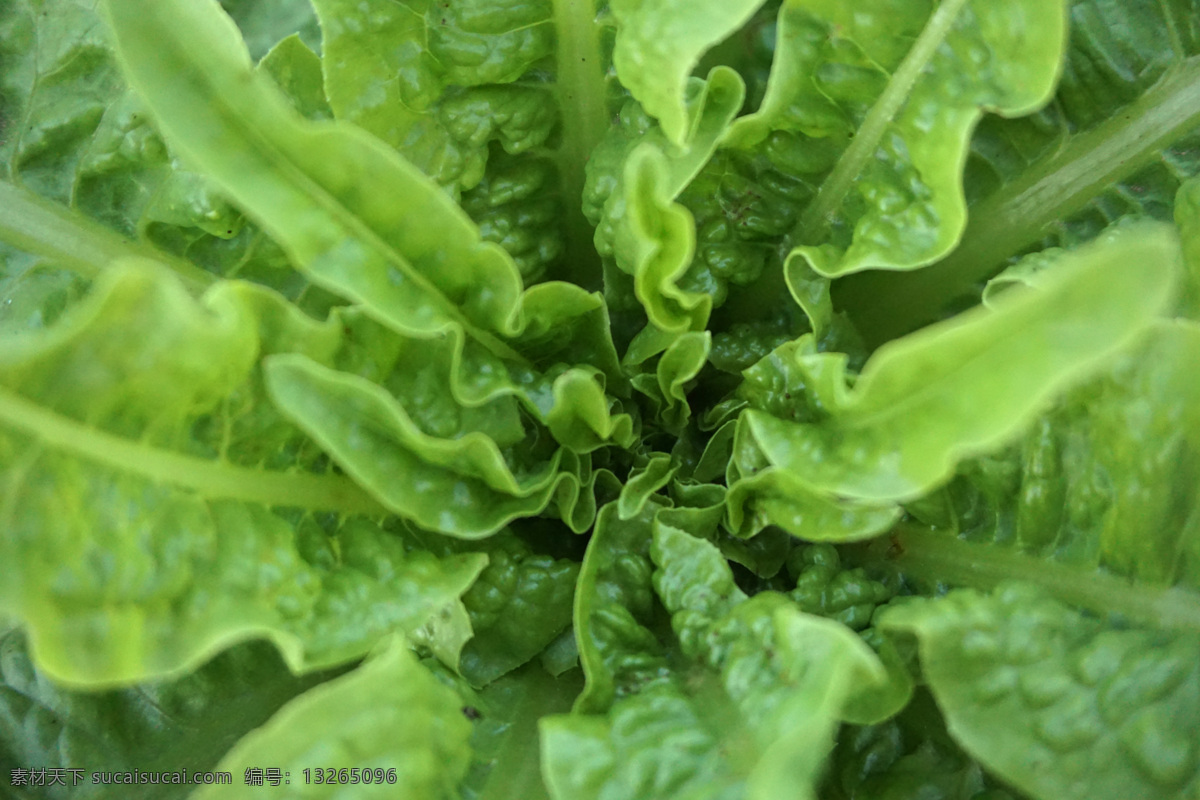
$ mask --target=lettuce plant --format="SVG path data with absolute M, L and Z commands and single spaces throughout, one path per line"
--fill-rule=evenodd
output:
M 1200 799 L 1200 94 L 1200 8 L 1188 0 L 309 0 L 4 0 L 0 6 L 0 780 L 13 798 L 332 797 L 774 800 Z M 230 773 L 229 786 L 194 783 L 207 770 Z

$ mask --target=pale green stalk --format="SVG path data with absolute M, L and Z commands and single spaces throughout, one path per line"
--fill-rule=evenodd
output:
M 570 276 L 582 283 L 600 282 L 600 267 L 593 243 L 594 230 L 582 213 L 582 199 L 588 158 L 609 127 L 603 66 L 599 40 L 599 29 L 593 0 L 554 0 L 554 20 L 558 42 L 557 86 L 558 100 L 562 115 L 562 141 L 557 160 L 566 218 L 566 257 Z

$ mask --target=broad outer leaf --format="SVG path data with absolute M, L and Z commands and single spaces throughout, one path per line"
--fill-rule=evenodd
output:
M 188 671 L 234 641 L 262 635 L 277 644 L 291 667 L 301 671 L 361 657 L 384 633 L 412 630 L 465 591 L 485 564 L 478 554 L 438 559 L 423 551 L 406 552 L 401 541 L 358 515 L 380 513 L 377 503 L 344 478 L 310 471 L 316 449 L 266 401 L 256 361 L 261 354 L 286 349 L 327 361 L 340 344 L 341 324 L 314 322 L 268 290 L 235 282 L 220 282 L 198 302 L 163 268 L 135 263 L 110 266 L 88 296 L 48 330 L 5 339 L 0 358 L 0 558 L 7 566 L 0 579 L 0 608 L 23 622 L 39 668 L 60 681 L 100 687 Z M 324 528 L 307 515 L 275 513 L 278 506 L 346 514 Z
M 265 77 L 255 74 L 236 26 L 213 3 L 167 0 L 149 5 L 133 0 L 111 0 L 106 6 L 127 80 L 139 91 L 166 137 L 281 243 L 292 258 L 315 282 L 365 304 L 378 318 L 403 333 L 428 337 L 450 329 L 469 329 L 503 353 L 508 351 L 492 334 L 515 334 L 519 329 L 520 274 L 501 248 L 483 242 L 471 220 L 435 183 L 385 145 L 352 125 L 304 122 Z
M 949 476 L 958 459 L 1002 442 L 1022 427 L 1055 393 L 1073 384 L 1138 335 L 1170 301 L 1180 262 L 1179 245 L 1172 229 L 1150 223 L 1121 231 L 1066 255 L 1040 289 L 1003 297 L 993 310 L 977 310 L 896 341 L 877 351 L 827 423 L 795 424 L 758 411 L 746 411 L 741 422 L 769 462 L 819 491 L 866 500 L 911 499 Z
M 1196 635 L 1137 628 L 1113 628 L 1019 585 L 1008 585 L 987 596 L 965 589 L 937 599 L 921 599 L 886 610 L 879 623 L 888 631 L 914 634 L 919 641 L 922 669 L 956 740 L 988 769 L 1038 800 L 1149 800 L 1196 797 L 1200 791 L 1200 641 Z

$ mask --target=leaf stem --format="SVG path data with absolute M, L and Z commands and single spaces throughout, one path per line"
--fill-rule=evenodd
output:
M 0 181 L 0 207 L 5 211 L 0 217 L 0 239 L 18 248 L 53 260 L 89 278 L 96 276 L 115 259 L 135 257 L 151 259 L 166 265 L 179 275 L 191 292 L 198 293 L 216 281 L 215 276 L 186 261 L 168 255 L 151 247 L 132 241 L 68 208 L 8 182 Z
M 389 512 L 357 484 L 345 478 L 304 473 L 286 473 L 259 470 L 173 452 L 114 435 L 48 410 L 9 390 L 0 388 L 0 424 L 18 430 L 51 447 L 107 467 L 141 476 L 154 483 L 164 483 L 195 491 L 208 498 L 221 498 L 259 503 L 269 506 L 281 506 L 355 514 L 383 515 Z
M 893 75 L 883 93 L 879 96 L 852 140 L 821 187 L 817 196 L 803 213 L 794 234 L 797 243 L 818 244 L 826 232 L 833 216 L 877 149 L 888 126 L 905 102 L 926 66 L 948 34 L 967 0 L 944 0 L 930 18 L 922 32 Z
M 601 267 L 593 242 L 594 230 L 581 211 L 586 174 L 585 169 L 590 155 L 609 127 L 604 72 L 594 0 L 554 0 L 554 19 L 557 36 L 557 89 L 562 128 L 562 141 L 557 158 L 566 217 L 566 257 L 568 276 L 577 283 L 588 286 L 601 284 Z
M 1160 628 L 1200 632 L 1200 595 L 1180 588 L 1138 584 L 1104 572 L 1085 570 L 1028 556 L 999 546 L 964 541 L 952 534 L 901 525 L 891 535 L 871 545 L 871 549 L 881 551 L 876 556 L 889 561 L 905 575 L 967 587 L 989 589 L 1004 581 L 1017 580 L 1035 584 L 1065 602 L 1100 613 L 1119 615 Z
M 1020 177 L 970 209 L 970 217 L 960 245 L 950 256 L 935 265 L 913 272 L 866 272 L 838 283 L 835 294 L 839 306 L 850 312 L 872 344 L 879 344 L 934 320 L 940 311 L 954 301 L 972 294 L 978 282 L 992 275 L 1005 261 L 1046 236 L 1056 222 L 1079 211 L 1098 195 L 1151 162 L 1161 150 L 1200 125 L 1200 57 L 1193 57 L 1179 64 L 1137 100 L 1095 128 L 1074 137 L 1063 147 L 1027 169 Z

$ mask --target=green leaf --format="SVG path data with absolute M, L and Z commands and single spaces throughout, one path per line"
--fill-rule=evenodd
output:
M 680 292 L 675 284 L 693 258 L 694 238 L 694 222 L 686 209 L 674 203 L 668 187 L 666 159 L 658 150 L 640 147 L 627 160 L 624 187 L 627 193 L 628 225 L 620 229 L 614 247 L 633 262 L 635 291 L 652 323 L 666 330 L 692 330 L 703 328 L 710 312 L 710 299 L 702 294 Z
M 316 283 L 360 301 L 380 319 L 402 333 L 428 337 L 449 330 L 468 330 L 502 353 L 511 353 L 495 336 L 518 332 L 519 273 L 500 249 L 484 245 L 470 220 L 421 172 L 357 128 L 345 125 L 316 125 L 300 120 L 266 78 L 255 75 L 237 29 L 213 4 L 161 3 L 150 14 L 142 5 L 115 0 L 106 4 L 125 74 L 149 106 L 157 122 L 181 153 L 203 168 L 229 196 L 267 229 Z M 365 192 L 347 177 L 374 182 L 377 189 Z M 291 164 L 287 171 L 276 170 L 278 164 Z
M 691 406 L 688 401 L 687 393 L 704 366 L 711 347 L 711 335 L 707 332 L 668 333 L 648 325 L 631 344 L 624 361 L 630 368 L 639 367 L 666 343 L 661 355 L 654 364 L 653 372 L 646 370 L 634 375 L 631 380 L 632 386 L 648 400 L 655 420 L 667 431 L 677 434 L 686 427 L 691 415 Z
M 970 217 L 959 247 L 942 262 L 915 273 L 868 273 L 843 283 L 838 298 L 875 344 L 935 319 L 948 304 L 977 295 L 979 281 L 998 272 L 1011 258 L 1039 245 L 1073 246 L 1092 238 L 1107 226 L 1126 216 L 1171 220 L 1172 200 L 1181 183 L 1200 172 L 1196 158 L 1196 128 L 1200 118 L 1200 43 L 1192 24 L 1196 4 L 1135 0 L 1117 5 L 1101 0 L 1074 0 L 1071 5 L 1070 45 L 1056 98 L 1041 113 L 1019 120 L 985 116 L 975 134 L 964 174 Z
M 581 685 L 581 675 L 578 671 L 553 679 L 536 665 L 529 665 L 496 681 L 480 692 L 469 696 L 472 708 L 479 713 L 472 736 L 472 765 L 461 787 L 461 796 L 466 800 L 505 800 L 516 797 L 549 800 L 540 769 L 538 721 L 546 716 L 567 712 Z
M 863 727 L 844 727 L 831 760 L 831 772 L 822 791 L 832 800 L 907 800 L 918 797 L 938 798 L 942 800 L 1015 800 L 1015 796 L 999 781 L 990 776 L 953 741 L 932 697 L 923 691 L 899 715 L 885 723 Z
M 451 660 L 441 659 L 474 686 L 481 687 L 522 666 L 549 647 L 570 625 L 574 589 L 580 566 L 576 561 L 535 552 L 526 541 L 509 531 L 502 532 L 478 544 L 469 545 L 429 534 L 413 532 L 412 537 L 439 556 L 469 552 L 484 552 L 489 564 L 463 597 L 462 605 L 467 617 L 467 631 L 475 634 Z
M 574 670 L 580 666 L 579 652 L 573 627 L 568 627 L 545 648 L 539 656 L 539 661 L 542 668 L 546 673 L 556 678 L 561 676 L 566 672 Z M 578 674 L 582 676 L 581 670 Z
M 90 147 L 92 137 L 108 106 L 120 97 L 123 87 L 100 21 L 92 8 L 65 0 L 42 3 L 14 0 L 0 8 L 4 60 L 3 85 L 0 113 L 6 134 L 0 142 L 0 177 L 12 182 L 17 176 L 34 192 L 63 203 L 69 199 L 76 169 Z
M 573 620 L 586 684 L 573 706 L 576 713 L 599 712 L 609 707 L 618 693 L 654 681 L 666 667 L 664 649 L 647 627 L 657 614 L 651 579 L 653 566 L 649 554 L 654 514 L 661 506 L 652 500 L 633 518 L 621 520 L 616 503 L 611 503 L 600 509 L 582 566 L 576 589 Z
M 1142 609 L 1137 618 L 1165 625 L 1200 628 L 1197 607 L 1166 595 L 1156 599 L 1163 587 L 1200 587 L 1195 532 L 1200 516 L 1195 477 L 1200 446 L 1194 366 L 1200 354 L 1200 329 L 1189 321 L 1171 320 L 1152 326 L 1137 345 L 1115 358 L 1101 374 L 1075 388 L 1031 424 L 1019 440 L 1005 450 L 961 464 L 959 476 L 925 506 L 923 523 L 943 531 L 903 530 L 899 538 L 902 554 L 894 561 L 906 575 L 987 588 L 1006 577 L 1036 581 L 1063 600 L 1099 610 L 1125 610 L 1134 604 Z M 998 545 L 981 561 L 969 543 Z M 1133 586 L 1096 573 L 1098 567 L 1137 582 Z M 971 570 L 972 559 L 983 569 Z
M 901 508 L 891 503 L 843 499 L 813 489 L 812 485 L 789 470 L 772 468 L 764 460 L 758 467 L 750 467 L 747 473 L 732 471 L 729 478 L 735 482 L 727 497 L 728 527 L 737 536 L 744 538 L 755 536 L 770 525 L 776 525 L 790 533 L 810 541 L 843 543 L 869 539 L 889 529 L 902 515 Z M 761 455 L 754 448 L 738 448 L 743 453 L 747 450 L 754 452 L 752 463 L 760 463 Z M 743 464 L 748 459 L 742 454 Z
M 578 715 L 552 718 L 541 723 L 546 776 L 552 797 L 812 798 L 824 750 L 829 746 L 843 701 L 853 692 L 882 681 L 882 669 L 864 644 L 842 625 L 803 614 L 785 597 L 767 592 L 749 599 L 734 585 L 732 574 L 716 547 L 670 526 L 655 525 L 652 555 L 655 562 L 654 587 L 668 610 L 683 655 L 694 662 L 690 668 L 682 664 L 615 702 L 604 716 Z
M 651 495 L 660 490 L 670 482 L 678 468 L 669 455 L 655 454 L 644 465 L 634 469 L 622 489 L 618 502 L 619 518 L 626 520 L 635 517 L 642 512 Z
M 1001 4 L 952 0 L 938 5 L 875 3 L 850 7 L 827 0 L 796 0 L 781 8 L 780 51 L 762 108 L 744 122 L 734 139 L 754 145 L 775 129 L 809 139 L 832 138 L 841 153 L 795 230 L 800 252 L 821 275 L 836 276 L 871 267 L 909 269 L 930 263 L 953 249 L 966 223 L 966 206 L 961 187 L 961 169 L 972 129 L 986 108 L 1011 116 L 1029 113 L 1050 99 L 1066 42 L 1066 3 L 1026 1 Z
M 427 623 L 409 634 L 410 641 L 421 652 L 427 652 L 443 664 L 454 670 L 459 668 L 462 650 L 474 634 L 469 614 L 462 600 L 453 600 L 429 619 Z
M 998 453 L 965 462 L 949 486 L 911 508 L 922 521 L 901 526 L 890 537 L 895 554 L 880 556 L 911 580 L 986 588 L 1014 578 L 1035 583 L 1059 599 L 1101 613 L 1116 613 L 1164 628 L 1200 631 L 1200 602 L 1190 590 L 1200 586 L 1196 532 L 1198 502 L 1195 479 L 1200 428 L 1195 411 L 1198 390 L 1193 367 L 1200 352 L 1200 332 L 1194 323 L 1177 320 L 1153 325 L 1137 345 L 1118 356 L 1095 378 L 1074 388 L 1029 426 L 1019 441 Z
M 258 635 L 272 639 L 295 670 L 332 665 L 360 656 L 384 633 L 413 630 L 466 589 L 483 567 L 481 556 L 438 559 L 425 552 L 406 553 L 400 540 L 354 514 L 379 514 L 377 503 L 345 478 L 313 471 L 320 453 L 266 402 L 258 358 L 284 348 L 327 361 L 340 345 L 340 322 L 316 323 L 265 290 L 245 284 L 221 283 L 197 303 L 168 273 L 139 263 L 105 271 L 88 297 L 48 330 L 9 338 L 0 356 L 0 474 L 6 535 L 0 542 L 5 563 L 18 566 L 0 581 L 0 605 L 24 624 L 39 668 L 56 679 L 75 684 L 106 686 L 185 672 L 232 642 Z M 323 529 L 305 510 L 348 514 Z
M 581 212 L 570 207 L 564 209 L 558 196 L 556 167 L 549 160 L 531 155 L 511 155 L 498 151 L 490 157 L 487 170 L 480 182 L 463 193 L 460 202 L 463 208 L 479 226 L 482 239 L 500 245 L 514 260 L 527 286 L 568 271 L 573 274 L 582 273 L 594 267 L 565 252 L 571 243 L 564 241 L 565 211 L 568 219 L 579 217 L 585 227 Z
M 996 309 L 974 311 L 882 347 L 867 364 L 852 390 L 842 390 L 825 422 L 797 423 L 757 410 L 746 411 L 739 422 L 740 476 L 768 468 L 748 480 L 765 483 L 770 491 L 781 480 L 825 507 L 844 498 L 881 509 L 893 501 L 915 498 L 950 477 L 959 459 L 1001 444 L 1023 428 L 1054 394 L 1073 384 L 1131 341 L 1169 301 L 1179 254 L 1173 232 L 1153 226 L 1135 227 L 1063 257 L 1054 274 L 1037 290 L 996 300 Z M 792 532 L 805 536 L 804 527 L 791 527 Z M 799 517 L 790 524 L 805 525 Z
M 613 437 L 627 439 L 631 423 L 619 414 L 609 416 L 610 404 L 596 369 L 616 368 L 610 344 L 596 322 L 599 301 L 574 285 L 552 284 L 523 295 L 515 266 L 502 250 L 481 241 L 478 229 L 430 180 L 375 140 L 347 124 L 321 125 L 300 121 L 268 84 L 247 72 L 248 61 L 228 21 L 207 6 L 161 6 L 153 17 L 117 2 L 109 6 L 125 62 L 165 129 L 195 161 L 204 165 L 228 193 L 260 219 L 313 280 L 360 302 L 371 316 L 404 337 L 447 338 L 454 398 L 470 406 L 500 394 L 514 394 L 565 443 L 586 451 Z M 367 383 L 282 361 L 270 369 L 276 399 L 354 474 L 394 509 L 425 526 L 478 536 L 493 531 L 515 516 L 538 513 L 565 484 L 559 506 L 577 509 L 578 459 L 570 459 L 572 475 L 559 479 L 555 460 L 514 478 L 497 451 L 512 442 L 483 430 L 458 442 L 410 441 L 416 433 L 403 419 L 408 412 Z M 487 489 L 465 489 L 474 502 L 489 503 L 487 491 L 500 491 L 496 513 L 465 509 L 469 521 L 451 513 L 443 523 L 433 518 L 432 501 L 409 494 L 408 483 L 389 487 L 378 463 L 341 439 L 362 415 L 400 419 L 377 444 L 408 464 L 407 473 L 442 471 L 447 481 L 457 482 L 461 473 L 446 469 L 450 452 L 470 452 L 462 466 L 468 479 L 490 481 Z M 597 365 L 564 370 L 556 359 L 570 352 L 585 354 Z M 558 334 L 550 347 L 544 331 L 556 324 L 571 324 L 586 341 Z M 378 182 L 377 193 L 346 188 L 347 173 Z M 191 113 L 209 102 L 221 104 L 229 114 L 193 119 Z M 328 409 L 329 393 L 358 399 L 341 409 Z M 173 69 L 162 69 L 162 41 L 172 41 Z M 547 365 L 542 374 L 514 347 Z M 456 370 L 476 365 L 478 374 L 468 380 Z M 277 171 L 281 159 L 296 166 L 293 171 Z M 183 77 L 191 71 L 204 76 L 198 84 Z M 384 197 L 405 197 L 404 208 Z M 189 25 L 195 29 L 184 38 L 175 35 Z
M 844 568 L 836 549 L 828 544 L 812 544 L 793 549 L 788 556 L 787 567 L 796 582 L 796 588 L 789 594 L 805 612 L 834 619 L 855 630 L 861 630 L 869 624 L 876 607 L 892 597 L 892 591 L 881 583 L 870 578 L 862 568 Z
M 718 335 L 749 329 L 757 332 L 755 338 L 776 338 L 775 345 L 808 331 L 804 312 L 796 306 L 783 279 L 782 259 L 789 246 L 785 239 L 814 190 L 810 177 L 794 170 L 787 156 L 768 144 L 750 151 L 721 148 L 679 196 L 679 202 L 694 215 L 696 227 L 696 256 L 679 282 L 681 289 L 711 296 L 714 310 L 713 332 Z M 770 345 L 759 352 L 760 356 L 770 349 Z
M 607 56 L 593 3 L 497 2 L 458 6 L 424 0 L 402 6 L 381 0 L 359 3 L 325 0 L 316 3 L 324 24 L 326 81 L 338 118 L 357 123 L 393 147 L 451 193 L 480 225 L 484 239 L 501 244 L 515 259 L 527 284 L 550 275 L 570 275 L 583 285 L 595 282 L 598 264 L 589 244 L 593 233 L 578 208 L 587 157 L 607 125 Z
M 39 330 L 55 322 L 64 311 L 87 292 L 87 281 L 69 270 L 57 269 L 41 262 L 37 259 L 13 252 L 5 254 L 3 276 L 0 283 L 0 336 Z
M 295 109 L 303 116 L 310 119 L 329 119 L 333 114 L 323 86 L 322 59 L 305 44 L 298 35 L 292 35 L 276 44 L 258 63 L 257 70 L 267 74 L 292 102 Z
M 470 725 L 461 712 L 459 698 L 426 670 L 399 640 L 394 642 L 354 672 L 315 688 L 287 704 L 263 727 L 245 737 L 222 760 L 217 769 L 231 771 L 237 784 L 250 768 L 278 767 L 312 797 L 334 797 L 346 791 L 340 782 L 308 783 L 306 771 L 352 769 L 382 770 L 383 782 L 361 783 L 353 789 L 356 797 L 448 798 L 457 796 L 456 787 L 466 774 L 470 759 Z M 224 788 L 204 787 L 192 796 L 198 800 L 224 797 Z
M 465 538 L 479 538 L 490 535 L 518 517 L 538 515 L 563 491 L 572 498 L 563 505 L 571 506 L 583 483 L 577 460 L 561 449 L 547 461 L 509 466 L 500 447 L 519 443 L 522 433 L 514 406 L 492 412 L 491 432 L 457 425 L 430 435 L 386 389 L 369 380 L 325 367 L 300 355 L 280 355 L 265 365 L 266 381 L 273 401 L 284 413 L 307 431 L 362 485 L 394 512 L 426 528 Z M 454 420 L 457 409 L 447 401 L 434 398 Z M 438 422 L 446 417 L 435 407 Z
M 658 119 L 668 140 L 682 146 L 692 129 L 685 103 L 685 95 L 688 79 L 703 54 L 738 29 L 753 16 L 764 0 L 738 0 L 732 2 L 717 0 L 685 4 L 677 0 L 654 0 L 650 2 L 614 1 L 609 5 L 619 25 L 613 56 L 614 65 L 623 84 L 651 115 Z
M 477 185 L 483 176 L 490 141 L 500 141 L 511 154 L 544 146 L 558 119 L 549 87 L 514 83 L 554 51 L 554 29 L 547 21 L 549 3 L 510 3 L 472 8 L 425 2 L 405 5 L 383 2 L 358 3 L 347 0 L 318 0 L 315 5 L 322 22 L 326 83 L 336 116 L 359 125 L 396 149 L 438 183 L 457 191 Z
M 1200 732 L 1200 640 L 1193 634 L 1175 634 L 1143 628 L 1114 629 L 1015 584 L 989 596 L 963 590 L 935 600 L 917 600 L 888 610 L 880 622 L 887 630 L 914 634 L 919 641 L 923 671 L 957 741 L 991 771 L 1035 798 L 1148 798 L 1192 796 L 1200 787 L 1200 767 L 1195 743 Z
M 297 792 L 465 797 L 881 800 L 1051 798 L 1073 773 L 1136 796 L 1197 796 L 1196 664 L 1200 646 L 1200 339 L 1195 272 L 1200 53 L 1195 0 L 962 0 L 703 2 L 656 0 L 313 0 L 0 0 L 0 563 L 0 766 L 210 769 L 233 740 L 295 694 L 376 653 L 361 669 L 300 700 L 226 757 L 238 770 L 282 765 Z M 301 782 L 303 768 L 387 758 L 421 786 Z M 1026 594 L 956 595 L 953 586 L 989 591 L 1015 577 L 1072 608 Z M 1060 666 L 1077 681 L 1066 703 L 1037 694 Z M 1084 747 L 1053 749 L 1092 730 L 1089 713 L 1105 725 Z M 982 640 L 1006 625 L 1014 658 Z M 52 787 L 10 786 L 14 796 L 57 798 Z M 180 787 L 157 785 L 126 794 L 168 798 Z
M 0 129 L 7 125 L 14 135 L 3 136 L 4 205 L 9 212 L 0 226 L 0 239 L 89 277 L 101 271 L 112 258 L 134 255 L 152 258 L 170 266 L 199 291 L 212 282 L 214 274 L 253 276 L 320 314 L 329 308 L 304 280 L 297 277 L 276 245 L 246 221 L 206 179 L 183 168 L 150 123 L 144 108 L 121 79 L 96 8 L 64 0 L 34 3 L 18 0 L 0 8 L 0 22 L 14 51 L 5 55 L 0 98 Z M 287 91 L 298 91 L 299 84 L 285 82 Z M 279 61 L 278 55 L 263 62 L 269 66 Z
M 906 706 L 913 695 L 914 681 L 906 655 L 875 627 L 869 627 L 877 608 L 895 595 L 894 589 L 872 578 L 863 567 L 851 567 L 843 564 L 837 550 L 830 544 L 803 545 L 792 549 L 787 558 L 788 572 L 795 580 L 795 588 L 787 593 L 804 612 L 835 620 L 858 632 L 877 653 L 887 673 L 888 682 L 861 690 L 849 700 L 843 712 L 845 719 L 862 724 L 875 724 L 890 718 Z
M 279 43 L 295 33 L 307 47 L 319 51 L 320 35 L 317 18 L 311 3 L 306 0 L 281 0 L 265 5 L 254 0 L 221 0 L 221 6 L 234 20 L 245 37 L 252 57 L 256 59 L 265 58 L 269 51 Z
M 1186 274 L 1180 304 L 1180 314 L 1193 319 L 1200 319 L 1200 179 L 1194 178 L 1182 185 L 1176 195 L 1174 216 L 1182 241 Z
M 705 327 L 714 301 L 707 293 L 679 286 L 689 268 L 695 249 L 695 226 L 687 209 L 674 201 L 710 159 L 723 133 L 742 104 L 745 92 L 743 81 L 728 68 L 716 67 L 705 82 L 694 81 L 687 85 L 689 131 L 685 141 L 673 144 L 634 102 L 628 102 L 619 115 L 621 125 L 610 131 L 588 164 L 588 180 L 584 190 L 584 211 L 597 225 L 595 245 L 601 256 L 611 256 L 619 270 L 632 277 L 632 292 L 643 307 L 652 327 L 661 332 L 699 331 Z M 611 295 L 617 288 L 606 278 L 606 291 Z
M 145 124 L 145 117 L 125 89 L 95 9 L 64 0 L 37 3 L 15 0 L 0 8 L 3 69 L 0 81 L 0 188 L 6 213 L 0 225 L 0 239 L 91 278 L 112 258 L 132 255 L 159 257 L 200 289 L 212 281 L 210 275 L 183 260 L 168 256 L 129 238 L 167 172 L 168 153 L 160 138 Z
M 661 523 L 654 525 L 654 541 L 651 552 L 656 568 L 653 578 L 655 591 L 672 615 L 672 627 L 679 638 L 683 653 L 692 658 L 702 657 L 704 648 L 703 635 L 714 621 L 726 615 L 736 606 L 746 601 L 748 597 L 735 585 L 733 575 L 724 559 L 713 545 L 676 528 Z

